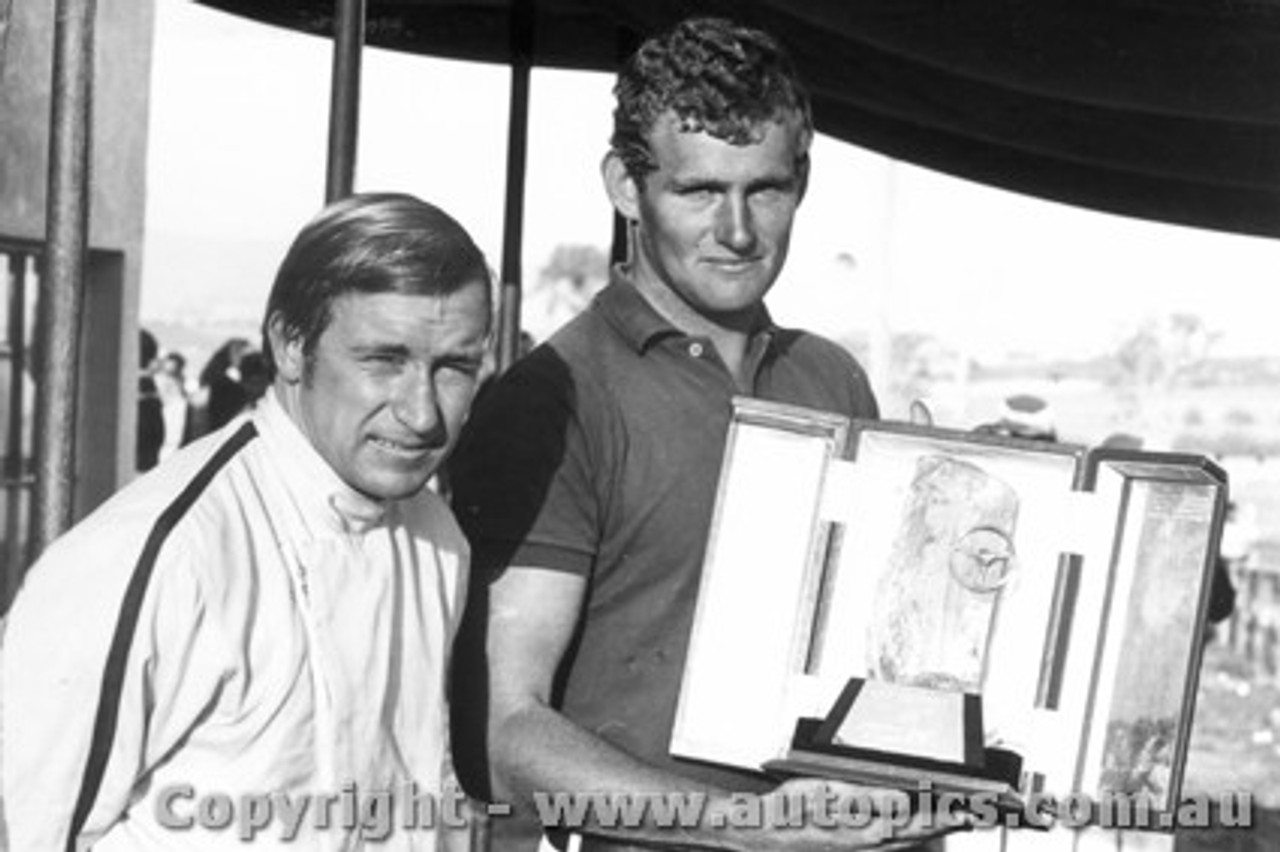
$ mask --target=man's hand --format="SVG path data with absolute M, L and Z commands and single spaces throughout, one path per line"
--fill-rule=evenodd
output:
M 913 808 L 910 797 L 902 791 L 868 787 L 837 781 L 812 778 L 800 778 L 787 781 L 769 793 L 762 795 L 758 811 L 765 818 L 760 826 L 736 824 L 733 813 L 716 812 L 719 807 L 735 807 L 733 800 L 714 803 L 707 816 L 713 824 L 721 820 L 726 826 L 726 846 L 746 850 L 786 850 L 790 852 L 847 852 L 859 849 L 893 850 L 911 847 L 936 837 L 973 827 L 972 817 L 965 811 L 932 811 Z M 735 806 L 742 811 L 744 805 L 739 801 Z
M 931 427 L 934 425 L 932 413 L 925 402 L 919 399 L 915 399 L 911 401 L 909 408 L 909 422 L 913 425 L 927 427 Z

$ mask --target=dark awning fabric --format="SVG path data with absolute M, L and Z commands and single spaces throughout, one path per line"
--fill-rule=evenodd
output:
M 1280 0 L 704 0 L 368 0 L 367 42 L 375 46 L 453 58 L 509 63 L 517 51 L 540 66 L 611 71 L 618 56 L 641 37 L 692 13 L 719 14 L 764 27 L 788 44 L 812 91 L 820 131 L 904 161 L 1014 191 L 1113 213 L 1238 233 L 1280 237 Z M 206 5 L 274 24 L 323 35 L 332 33 L 334 0 L 198 0 Z

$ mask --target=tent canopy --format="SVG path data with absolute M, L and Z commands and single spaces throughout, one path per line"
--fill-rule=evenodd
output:
M 1280 237 L 1280 0 L 698 0 L 367 0 L 367 43 L 378 47 L 462 59 L 509 63 L 516 57 L 540 66 L 608 71 L 637 40 L 691 13 L 723 15 L 768 29 L 789 47 L 812 91 L 818 128 L 828 135 L 928 168 L 1021 193 L 1124 215 L 1245 234 Z M 274 24 L 322 35 L 333 33 L 334 0 L 198 0 L 206 5 Z

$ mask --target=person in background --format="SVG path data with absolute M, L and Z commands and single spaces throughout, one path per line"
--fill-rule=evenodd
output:
M 244 396 L 244 409 L 254 409 L 263 397 L 270 385 L 271 373 L 265 354 L 255 349 L 244 354 L 239 364 L 239 380 Z
M 1051 442 L 1057 441 L 1058 437 L 1054 423 L 1052 409 L 1048 401 L 1038 395 L 1029 393 L 1016 393 L 1002 399 L 1002 409 L 1000 417 L 993 421 L 978 426 L 975 431 L 979 433 Z
M 165 427 L 165 439 L 160 450 L 160 460 L 164 459 L 191 440 L 192 417 L 190 413 L 191 405 L 185 372 L 186 359 L 180 352 L 170 351 L 161 356 L 155 378 L 158 393 L 161 400 Z
M 220 428 L 243 411 L 248 403 L 247 395 L 241 380 L 240 364 L 244 356 L 254 349 L 246 338 L 234 337 L 228 339 L 214 351 L 199 374 L 201 419 L 199 434 L 205 434 Z
M 885 827 L 756 829 L 715 826 L 741 794 L 767 806 L 788 796 L 853 795 L 850 785 L 804 778 L 778 785 L 762 775 L 679 760 L 667 752 L 733 397 L 740 394 L 873 419 L 879 410 L 862 368 L 844 349 L 822 338 L 775 325 L 763 301 L 786 261 L 793 219 L 808 184 L 813 126 L 808 98 L 785 51 L 766 33 L 720 19 L 700 18 L 645 42 L 619 73 L 613 138 L 602 165 L 605 189 L 630 232 L 630 255 L 586 309 L 494 382 L 467 429 L 452 466 L 453 505 L 476 553 L 473 591 L 458 649 L 454 743 L 460 772 L 475 795 L 510 800 L 524 816 L 493 821 L 495 849 L 534 849 L 541 833 L 529 805 L 536 791 L 706 793 L 704 819 L 680 830 L 652 824 L 582 825 L 585 849 L 617 849 L 640 844 L 750 849 L 845 849 L 880 843 Z M 901 840 L 918 839 L 959 825 L 944 816 L 928 830 L 919 814 L 896 835 Z
M 155 377 L 158 363 L 159 346 L 155 336 L 146 329 L 139 329 L 139 368 L 136 438 L 136 470 L 143 472 L 155 467 L 159 460 L 161 448 L 165 441 L 166 432 L 162 401 L 160 397 Z
M 403 815 L 422 801 L 441 806 L 455 790 L 448 747 L 446 673 L 467 584 L 468 547 L 446 504 L 425 485 L 453 448 L 470 405 L 491 336 L 490 273 L 484 257 L 460 225 L 440 209 L 405 194 L 368 194 L 336 201 L 301 230 L 278 271 L 262 320 L 271 387 L 253 413 L 184 448 L 123 490 L 52 545 L 27 574 L 9 616 L 3 651 L 3 793 L 11 849 L 33 852 L 86 848 L 163 852 L 236 848 L 432 850 L 451 835 L 440 820 L 404 828 Z M 255 802 L 276 815 L 268 823 L 206 819 L 210 806 Z
M 1224 621 L 1236 612 L 1237 597 L 1236 584 L 1244 585 L 1250 571 L 1254 569 L 1253 560 L 1257 535 L 1256 526 L 1247 513 L 1243 514 L 1239 503 L 1235 500 L 1229 500 L 1226 507 L 1218 561 L 1218 570 L 1231 581 L 1230 593 L 1224 590 L 1211 598 L 1210 619 L 1216 622 Z

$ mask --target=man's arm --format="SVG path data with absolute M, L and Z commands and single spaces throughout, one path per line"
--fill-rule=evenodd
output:
M 8 617 L 3 646 L 3 792 L 10 847 L 28 852 L 64 852 L 78 802 L 87 808 L 79 836 L 97 839 L 122 818 L 151 756 L 178 741 L 187 719 L 175 717 L 169 696 L 178 683 L 213 682 L 219 674 L 192 657 L 193 639 L 203 611 L 197 588 L 180 566 L 165 565 L 159 570 L 132 628 L 128 654 L 112 662 L 108 656 L 124 619 L 120 593 L 127 578 L 119 568 L 132 564 L 113 546 L 94 541 L 80 536 L 77 546 L 53 545 L 56 550 L 31 569 Z M 114 710 L 114 725 L 100 721 L 106 704 Z M 96 765 L 90 754 L 102 750 L 106 761 Z
M 847 849 L 877 845 L 891 828 L 894 840 L 918 839 L 941 833 L 942 826 L 926 827 L 930 816 L 917 816 L 896 827 L 874 819 L 865 828 L 827 828 L 807 819 L 808 825 L 771 831 L 734 823 L 733 809 L 742 807 L 742 798 L 644 763 L 572 722 L 551 706 L 551 690 L 559 664 L 574 634 L 586 588 L 586 579 L 573 574 L 526 567 L 512 567 L 487 586 L 487 595 L 474 588 L 458 656 L 464 678 L 480 674 L 473 665 L 483 659 L 488 702 L 484 718 L 490 780 L 495 797 L 529 809 L 535 794 L 668 794 L 697 793 L 706 795 L 703 818 L 697 825 L 665 826 L 652 824 L 572 827 L 583 832 L 606 834 L 625 841 L 733 849 Z M 838 783 L 804 779 L 784 784 L 764 799 L 822 795 L 831 803 L 843 796 L 867 797 L 866 789 Z M 481 707 L 462 706 L 460 712 L 474 719 Z M 776 812 L 765 801 L 761 813 Z
M 691 788 L 688 781 L 648 766 L 569 721 L 549 704 L 554 675 L 571 640 L 585 593 L 586 579 L 573 574 L 529 568 L 511 568 L 490 587 L 487 639 L 490 697 L 489 730 L 494 790 L 498 795 L 526 800 L 533 791 L 659 791 Z

